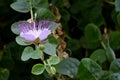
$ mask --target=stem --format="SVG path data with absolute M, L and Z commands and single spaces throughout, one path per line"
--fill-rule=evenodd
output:
M 103 41 L 101 41 L 101 45 L 102 45 L 105 50 L 106 48 L 106 47 Z
M 30 2 L 30 11 L 32 22 L 33 20 L 33 13 L 32 6 L 32 2 L 33 1 L 29 0 Z
M 107 3 L 113 5 L 115 5 L 115 2 L 110 1 L 106 0 L 104 1 Z

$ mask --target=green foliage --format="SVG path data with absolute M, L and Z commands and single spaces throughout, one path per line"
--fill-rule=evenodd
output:
M 119 73 L 115 73 L 111 75 L 109 79 L 110 80 L 119 80 L 120 78 L 120 74 Z
M 113 31 L 115 32 L 110 32 L 109 36 L 110 40 L 110 44 L 113 49 L 117 49 L 119 46 L 120 43 L 120 39 L 119 35 L 120 37 L 120 32 L 118 31 Z
M 78 75 L 79 79 L 86 80 L 88 79 L 93 80 L 99 80 L 102 69 L 101 68 L 97 63 L 92 60 L 88 58 L 85 58 L 81 60 L 78 70 Z M 83 76 L 85 75 L 88 77 Z
M 109 45 L 106 50 L 106 56 L 108 61 L 111 62 L 116 59 L 115 54 L 111 47 Z
M 31 73 L 37 75 L 38 75 L 42 74 L 45 69 L 43 64 L 37 63 L 39 64 L 35 64 L 32 68 L 32 69 Z
M 30 11 L 30 6 L 28 1 L 26 0 L 17 0 L 17 1 L 11 4 L 10 7 L 15 10 L 19 12 L 26 13 Z
M 115 0 L 115 7 L 116 11 L 120 11 L 120 1 L 119 0 Z
M 25 39 L 19 36 L 16 37 L 16 42 L 20 45 L 27 46 L 25 45 L 30 45 L 32 43 L 27 43 Z M 25 42 L 26 42 L 26 43 L 25 44 Z
M 20 22 L 16 22 L 11 25 L 11 29 L 13 33 L 19 35 L 17 34 L 21 34 L 20 33 L 19 25 L 22 23 L 28 24 L 28 22 L 26 21 L 18 21 Z
M 120 80 L 120 62 L 119 58 L 120 40 L 120 0 L 0 0 L 0 8 L 3 9 L 0 13 L 1 16 L 0 21 L 0 80 L 54 80 L 52 79 L 59 80 L 115 80 Z M 27 19 L 33 19 L 37 21 L 41 20 L 50 19 L 54 23 L 50 30 L 52 30 L 52 34 L 48 36 L 48 38 L 40 42 L 36 40 L 35 42 L 28 42 L 23 38 L 19 36 L 20 33 L 19 24 L 23 23 L 28 24 Z M 59 23 L 62 24 L 62 32 L 59 28 Z M 12 24 L 11 29 L 13 33 L 12 34 L 10 30 L 10 24 Z M 59 21 L 55 20 L 59 17 L 61 17 Z M 10 6 L 13 10 L 9 9 Z M 67 45 L 66 50 L 64 47 Z M 20 14 L 24 12 L 26 14 Z M 16 35 L 18 36 L 14 39 Z M 14 42 L 15 39 L 17 43 Z M 66 43 L 65 45 L 64 40 Z M 31 14 L 31 18 L 30 15 L 28 15 Z M 55 30 L 55 35 L 54 33 Z M 31 74 L 30 72 L 31 69 Z
M 48 40 L 49 42 L 44 45 L 45 47 L 44 52 L 49 55 L 53 55 L 56 54 L 56 48 L 58 44 L 58 42 L 51 34 L 49 37 L 48 35 Z
M 56 68 L 58 73 L 66 75 L 72 78 L 77 74 L 78 66 L 80 62 L 76 59 L 72 58 L 67 58 L 65 59 L 58 64 L 57 63 Z
M 114 73 L 120 73 L 120 59 L 117 59 L 113 61 L 110 66 L 110 71 Z
M 55 18 L 54 14 L 48 9 L 44 8 L 40 8 L 36 11 L 37 17 L 36 15 L 37 19 L 42 19 L 40 18 L 44 19 L 48 19 L 48 18 L 52 20 L 56 19 Z
M 31 2 L 33 7 L 37 9 L 38 8 L 43 7 L 44 8 L 48 8 L 48 0 L 32 0 L 32 2 Z
M 34 59 L 42 59 L 43 53 L 40 49 L 37 49 L 31 53 L 31 58 Z
M 99 43 L 102 38 L 101 33 L 98 27 L 99 26 L 95 26 L 97 25 L 91 23 L 91 24 L 86 25 L 85 28 L 84 32 L 85 36 L 81 38 L 81 43 L 84 48 L 93 49 L 94 49 L 99 46 Z
M 85 27 L 85 31 L 84 31 L 86 39 L 91 42 L 97 41 L 101 40 L 101 33 L 98 27 L 99 26 L 97 26 L 93 24 L 89 24 Z
M 50 74 L 55 74 L 56 72 L 56 71 L 55 67 L 48 65 L 45 66 L 46 71 Z
M 33 51 L 34 51 L 32 47 L 28 46 L 27 48 L 26 46 L 22 54 L 21 59 L 23 61 L 25 61 L 31 58 L 31 55 Z
M 0 80 L 8 80 L 9 76 L 9 70 L 4 68 L 0 68 Z
M 98 62 L 100 64 L 104 63 L 106 60 L 106 53 L 104 49 L 99 49 L 95 50 L 91 55 L 90 58 L 96 62 Z
M 30 58 L 35 59 L 42 59 L 43 53 L 39 48 L 35 50 L 33 48 L 29 46 L 27 48 L 26 46 L 22 54 L 21 59 L 21 60 L 26 61 L 30 59 Z
M 55 65 L 59 63 L 60 62 L 60 58 L 59 57 L 55 55 L 54 57 L 54 55 L 50 57 L 47 61 L 50 65 Z

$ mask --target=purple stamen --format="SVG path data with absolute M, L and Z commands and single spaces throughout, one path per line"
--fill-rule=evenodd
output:
M 51 26 L 52 28 L 53 22 L 49 20 L 42 20 L 37 23 L 35 21 L 31 23 L 26 24 L 28 23 L 23 23 L 19 25 L 20 29 L 20 36 L 24 38 L 28 41 L 33 41 L 37 39 L 38 38 L 41 40 L 43 40 L 47 38 L 50 33 L 51 35 L 51 30 L 49 30 L 50 28 Z

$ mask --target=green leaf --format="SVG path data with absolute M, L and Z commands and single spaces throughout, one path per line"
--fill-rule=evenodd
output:
M 52 56 L 47 60 L 50 65 L 55 65 L 59 63 L 60 62 L 60 58 L 58 56 L 54 55 Z
M 27 41 L 25 39 L 19 36 L 17 36 L 16 39 L 17 44 L 24 46 L 29 45 L 32 43 L 24 43 Z
M 49 19 L 54 20 L 55 19 L 55 15 L 48 9 L 44 8 L 39 8 L 36 12 L 37 16 L 35 17 L 38 19 L 44 18 L 42 19 Z
M 117 23 L 120 24 L 120 13 L 118 13 L 117 16 Z
M 113 49 L 117 49 L 119 46 L 120 42 L 120 38 L 119 35 L 120 37 L 120 32 L 118 31 L 113 31 L 115 32 L 110 32 L 109 35 L 110 44 Z
M 26 21 L 18 21 L 20 22 L 16 22 L 12 24 L 11 29 L 13 33 L 19 35 L 20 33 L 19 24 L 23 24 L 22 23 L 28 24 L 28 22 Z
M 111 74 L 110 71 L 102 71 L 101 76 L 102 77 L 98 80 L 110 80 L 108 79 Z
M 45 65 L 45 67 L 46 71 L 50 74 L 55 74 L 56 72 L 56 71 L 55 67 L 49 65 Z
M 117 12 L 120 11 L 120 0 L 115 0 L 115 8 Z
M 43 46 L 45 46 L 44 52 L 49 55 L 53 55 L 56 54 L 56 48 L 57 46 L 55 44 L 47 43 Z
M 75 14 L 76 16 L 76 18 L 80 18 L 82 22 L 79 24 L 83 24 L 86 23 L 84 24 L 89 23 L 95 23 L 95 24 L 100 26 L 104 24 L 104 19 L 102 13 L 103 8 L 102 10 L 103 5 L 102 7 L 103 3 L 102 1 L 90 0 L 78 0 L 73 2 L 71 7 L 70 8 L 71 13 Z M 81 15 L 76 15 L 79 14 Z
M 120 59 L 117 59 L 113 61 L 110 66 L 110 71 L 112 71 L 114 73 L 120 73 Z
M 58 64 L 56 65 L 56 69 L 58 73 L 69 76 L 69 77 L 73 78 L 77 73 L 79 63 L 80 63 L 77 59 L 73 58 L 67 58 L 65 59 Z
M 80 39 L 82 40 L 80 40 L 82 45 L 84 48 L 93 49 L 97 48 L 100 44 L 100 40 L 102 39 L 102 36 L 100 31 L 98 27 L 99 26 L 95 26 L 97 25 L 90 23 L 92 24 L 88 24 L 85 28 L 84 32 L 85 36 Z
M 99 28 L 97 28 L 99 27 L 95 25 L 91 23 L 92 24 L 88 24 L 85 28 L 85 31 L 84 31 L 86 39 L 90 41 L 91 42 L 97 41 L 101 40 L 101 33 Z
M 80 65 L 79 64 L 78 75 L 79 79 L 84 80 L 89 80 L 87 79 L 92 80 L 99 80 L 102 69 L 101 68 L 97 63 L 92 60 L 88 58 L 84 58 L 83 60 L 82 58 Z M 87 76 L 87 77 L 86 78 L 86 76 Z
M 43 53 L 40 49 L 37 49 L 31 53 L 31 58 L 34 59 L 42 59 Z
M 49 43 L 57 45 L 58 43 L 57 39 L 52 35 L 49 35 L 48 37 Z
M 33 2 L 32 3 L 33 7 L 37 9 L 42 7 L 43 8 L 48 8 L 49 6 L 48 7 L 49 3 L 48 5 L 48 0 L 32 0 Z
M 58 23 L 54 23 L 52 27 L 50 27 L 50 30 L 54 30 L 60 25 Z
M 90 58 L 96 62 L 100 63 L 101 64 L 105 62 L 106 60 L 106 53 L 104 49 L 98 49 L 94 51 L 90 57 Z
M 35 64 L 32 68 L 32 69 L 31 73 L 35 75 L 39 75 L 43 73 L 45 69 L 44 65 L 39 63 L 40 64 Z
M 106 49 L 106 56 L 108 61 L 111 62 L 116 59 L 115 54 L 111 47 L 108 45 L 108 47 Z
M 32 47 L 28 46 L 27 48 L 26 46 L 22 54 L 21 59 L 22 61 L 26 61 L 30 59 L 31 57 L 31 55 L 33 52 L 34 51 Z
M 95 49 L 100 46 L 100 42 L 98 41 L 90 41 L 84 37 L 81 37 L 80 42 L 83 48 L 91 49 Z
M 8 80 L 9 76 L 9 70 L 5 68 L 0 68 L 0 80 Z
M 22 1 L 18 0 L 20 1 L 15 2 L 10 5 L 10 7 L 16 11 L 23 13 L 26 13 L 30 11 L 30 6 L 28 1 L 27 3 L 27 0 Z
M 120 80 L 120 73 L 114 73 L 110 76 L 109 80 Z

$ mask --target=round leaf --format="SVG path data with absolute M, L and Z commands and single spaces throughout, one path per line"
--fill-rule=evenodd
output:
M 78 66 L 80 62 L 76 59 L 74 58 L 67 58 L 65 59 L 58 64 L 56 65 L 56 69 L 58 73 L 65 75 L 66 75 L 72 78 L 73 77 L 77 74 Z
M 39 8 L 36 12 L 37 15 L 37 19 L 41 18 L 45 19 L 49 19 L 54 20 L 55 19 L 55 15 L 50 11 L 48 10 L 50 9 L 44 8 Z
M 28 46 L 27 48 L 26 46 L 22 54 L 21 59 L 22 61 L 26 61 L 31 58 L 31 53 L 34 51 L 32 47 Z
M 114 73 L 120 73 L 120 59 L 117 59 L 113 61 L 110 66 L 110 71 L 112 71 Z
M 84 58 L 83 60 L 82 58 L 80 65 L 79 64 L 78 75 L 79 79 L 84 80 L 89 80 L 87 79 L 92 80 L 99 80 L 102 69 L 101 68 L 97 63 L 92 60 L 88 58 Z M 87 76 L 87 77 L 86 78 L 86 76 Z
M 113 49 L 117 49 L 119 47 L 120 43 L 120 39 L 119 35 L 120 37 L 120 32 L 118 31 L 113 31 L 115 32 L 110 32 L 109 36 L 110 44 Z
M 55 55 L 54 57 L 54 55 L 52 56 L 47 60 L 49 64 L 54 65 L 58 64 L 60 62 L 60 58 L 59 57 Z
M 114 73 L 110 76 L 109 80 L 120 80 L 120 73 Z
M 117 12 L 120 11 L 120 0 L 115 0 L 115 8 Z
M 55 74 L 56 72 L 56 71 L 55 67 L 48 65 L 47 64 L 45 68 L 46 70 L 49 74 Z
M 16 42 L 20 45 L 27 46 L 25 45 L 30 45 L 32 43 L 26 43 L 26 40 L 23 38 L 19 36 L 16 37 Z
M 105 62 L 106 61 L 106 57 L 105 50 L 103 49 L 98 49 L 94 51 L 90 57 L 91 59 L 101 64 Z
M 15 2 L 10 5 L 10 7 L 16 11 L 23 13 L 25 13 L 29 12 L 30 8 L 29 2 L 25 1 L 20 1 L 20 0 L 16 2 Z
M 93 24 L 88 24 L 85 28 L 85 33 L 84 31 L 86 39 L 90 41 L 91 42 L 92 42 L 96 41 L 101 40 L 101 33 L 98 27 L 99 26 L 97 26 Z
M 31 53 L 31 58 L 34 59 L 42 59 L 43 52 L 41 50 L 37 49 Z
M 43 46 L 45 46 L 44 52 L 49 55 L 55 55 L 56 53 L 56 48 L 57 46 L 55 44 L 47 43 Z
M 28 22 L 24 21 L 18 21 L 20 22 L 16 22 L 12 24 L 11 29 L 13 33 L 19 35 L 20 33 L 19 24 L 24 23 L 28 24 Z
M 106 53 L 107 59 L 110 63 L 111 62 L 116 59 L 115 54 L 111 47 L 109 45 L 106 49 Z
M 38 63 L 40 64 L 35 64 L 32 68 L 32 69 L 31 73 L 35 75 L 39 75 L 43 73 L 45 69 L 43 64 Z

